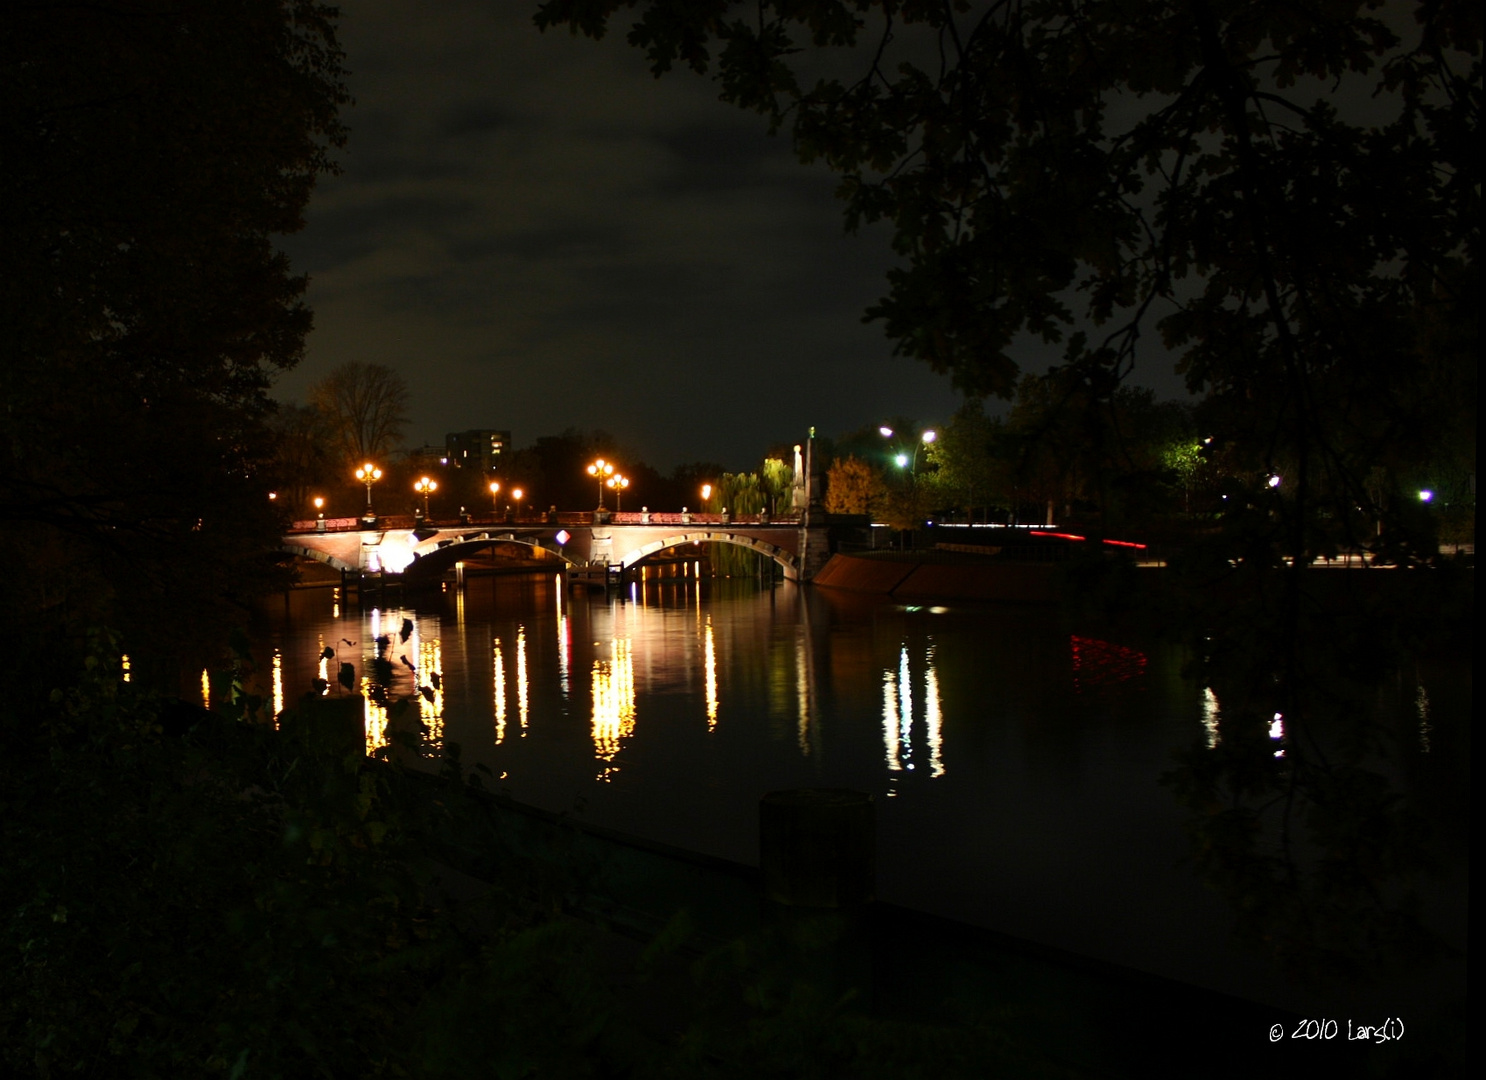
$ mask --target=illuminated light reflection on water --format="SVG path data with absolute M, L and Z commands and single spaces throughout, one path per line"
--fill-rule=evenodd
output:
M 606 660 L 594 659 L 592 671 L 592 735 L 595 753 L 601 765 L 597 775 L 600 780 L 609 782 L 619 770 L 614 762 L 624 743 L 634 732 L 636 711 L 633 663 L 629 638 L 613 639 L 609 644 L 610 658 Z
M 708 615 L 705 627 L 705 645 L 704 660 L 708 730 L 712 731 L 716 727 L 718 712 L 717 672 L 715 637 L 710 615 Z
M 1220 718 L 1221 714 L 1219 702 L 1215 692 L 1211 687 L 1203 688 L 1202 708 L 1202 720 L 1206 733 L 1206 744 L 1209 749 L 1217 748 L 1221 740 L 1220 725 Z
M 497 636 L 493 640 L 492 667 L 492 692 L 494 728 L 494 741 L 498 746 L 505 738 L 506 692 L 504 660 L 501 648 L 501 639 Z
M 513 798 L 622 831 L 745 863 L 757 860 L 757 801 L 770 790 L 841 786 L 877 795 L 880 897 L 1210 986 L 1220 966 L 1231 989 L 1265 977 L 1227 955 L 1229 910 L 1181 864 L 1189 852 L 1176 799 L 1158 781 L 1177 748 L 1220 745 L 1220 705 L 1213 691 L 1181 675 L 1184 656 L 1149 632 L 1101 630 L 1071 634 L 1057 613 L 1023 608 L 910 608 L 825 591 L 696 580 L 690 560 L 616 593 L 568 593 L 548 578 L 470 577 L 465 589 L 405 598 L 387 609 L 359 609 L 326 590 L 295 593 L 259 634 L 260 647 L 276 651 L 283 696 L 292 702 L 318 677 L 334 685 L 338 663 L 351 662 L 364 692 L 384 630 L 394 643 L 388 701 L 405 701 L 428 728 L 428 767 L 438 744 L 460 743 L 466 765 L 486 764 Z M 1426 748 L 1438 701 L 1409 689 L 1410 745 Z M 386 745 L 387 709 L 367 703 L 368 748 Z M 398 663 L 402 621 L 412 623 L 407 655 L 417 671 Z M 335 662 L 318 659 L 327 642 L 335 642 Z M 1282 720 L 1276 721 L 1277 751 L 1286 746 Z
M 885 766 L 889 774 L 914 771 L 917 762 L 914 746 L 916 728 L 915 723 L 913 662 L 907 642 L 900 647 L 895 668 L 885 668 L 882 674 L 883 700 L 882 721 Z M 925 643 L 922 654 L 922 729 L 921 748 L 927 751 L 927 771 L 930 778 L 939 778 L 945 774 L 943 755 L 942 715 L 938 677 L 934 659 L 934 648 L 931 640 Z M 897 788 L 891 785 L 886 793 L 889 798 L 897 796 Z

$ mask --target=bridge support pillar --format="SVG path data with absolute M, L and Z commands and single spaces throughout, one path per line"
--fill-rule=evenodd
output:
M 612 527 L 596 525 L 592 528 L 589 555 L 589 564 L 607 566 L 613 562 L 613 542 Z
M 811 527 L 807 525 L 800 528 L 798 563 L 800 581 L 810 581 L 830 558 L 829 528 L 823 527 Z

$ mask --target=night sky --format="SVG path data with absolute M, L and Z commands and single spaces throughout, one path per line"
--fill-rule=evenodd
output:
M 880 296 L 892 255 L 886 230 L 846 236 L 830 172 L 798 164 L 785 137 L 769 138 L 762 119 L 718 102 L 713 84 L 683 72 L 656 81 L 618 33 L 599 43 L 534 28 L 532 2 L 348 0 L 339 26 L 354 104 L 343 175 L 323 181 L 309 207 L 309 228 L 283 242 L 297 269 L 310 274 L 315 323 L 304 362 L 279 382 L 275 397 L 299 402 L 311 383 L 345 360 L 382 363 L 404 375 L 414 394 L 408 444 L 443 443 L 444 432 L 472 428 L 509 428 L 518 447 L 570 427 L 605 429 L 659 469 L 698 459 L 751 469 L 769 444 L 797 440 L 811 424 L 829 436 L 898 414 L 929 422 L 947 419 L 959 403 L 949 384 L 917 362 L 895 357 L 879 324 L 862 324 L 862 310 Z
M 485 427 L 511 430 L 517 447 L 570 427 L 605 429 L 663 472 L 694 459 L 751 469 L 770 444 L 796 441 L 812 425 L 831 436 L 899 415 L 925 423 L 945 421 L 960 402 L 947 381 L 916 361 L 894 357 L 879 324 L 862 324 L 862 311 L 882 294 L 893 257 L 886 227 L 846 236 L 830 172 L 797 163 L 786 137 L 769 137 L 764 119 L 718 102 L 715 84 L 682 70 L 656 81 L 620 29 L 599 43 L 532 26 L 533 2 L 449 0 L 430 6 L 403 0 L 347 0 L 340 29 L 356 105 L 345 114 L 352 132 L 342 175 L 323 182 L 309 207 L 307 230 L 283 242 L 297 269 L 308 272 L 316 325 L 303 363 L 280 381 L 275 396 L 293 402 L 334 366 L 350 360 L 386 365 L 402 374 L 414 393 L 407 444 L 442 443 L 444 432 Z M 1054 350 L 1030 346 L 1021 364 L 1041 371 Z

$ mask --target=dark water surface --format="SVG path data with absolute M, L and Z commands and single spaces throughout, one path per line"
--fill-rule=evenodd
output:
M 1228 945 L 1230 918 L 1222 900 L 1199 884 L 1181 862 L 1187 849 L 1177 801 L 1158 781 L 1176 749 L 1212 737 L 1220 708 L 1211 694 L 1182 674 L 1180 652 L 1148 631 L 1071 628 L 1056 612 L 1021 607 L 911 607 L 784 585 L 729 581 L 645 581 L 618 595 L 565 593 L 559 581 L 538 575 L 472 578 L 464 589 L 394 599 L 384 608 L 348 606 L 330 589 L 296 591 L 267 611 L 257 646 L 274 657 L 276 687 L 290 701 L 309 688 L 325 645 L 365 677 L 378 634 L 391 634 L 395 698 L 415 697 L 434 744 L 458 741 L 467 764 L 488 764 L 500 788 L 518 800 L 681 847 L 757 864 L 757 801 L 769 790 L 823 785 L 870 791 L 878 798 L 879 897 L 1136 968 L 1300 1009 L 1313 1001 Z M 1443 919 L 1464 918 L 1464 884 L 1442 902 Z M 1378 991 L 1359 999 L 1397 1015 L 1407 1004 Z M 374 739 L 386 717 L 373 706 L 368 722 Z

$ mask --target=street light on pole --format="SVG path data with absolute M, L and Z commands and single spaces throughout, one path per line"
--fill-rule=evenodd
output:
M 500 483 L 496 481 L 491 481 L 488 486 L 492 499 L 493 513 L 499 517 L 499 509 L 498 496 L 501 489 Z
M 608 478 L 614 473 L 614 465 L 604 459 L 600 458 L 587 467 L 587 471 L 590 476 L 596 478 L 598 488 L 599 510 L 605 509 L 603 490 Z
M 902 449 L 901 444 L 895 441 L 898 449 L 892 459 L 898 468 L 909 468 L 910 474 L 916 478 L 916 464 L 918 454 L 922 448 L 933 443 L 937 440 L 937 432 L 932 429 L 926 429 L 916 443 L 912 456 Z M 879 428 L 879 432 L 884 438 L 893 439 L 896 433 L 893 428 L 885 425 Z
M 437 489 L 437 482 L 425 476 L 414 483 L 414 489 L 423 496 L 424 506 L 424 513 L 423 515 L 426 519 L 429 515 L 429 497 L 432 491 Z
M 520 502 L 524 495 L 523 489 L 519 487 L 511 489 L 511 495 L 515 508 L 515 515 L 519 520 L 520 512 Z
M 616 512 L 622 512 L 622 491 L 628 487 L 630 483 L 629 479 L 621 474 L 615 474 L 606 481 L 605 485 L 613 490 L 616 495 Z
M 372 484 L 381 479 L 383 474 L 381 469 L 368 461 L 355 470 L 355 476 L 357 480 L 364 483 L 366 488 L 366 504 L 365 517 L 370 520 L 373 516 L 371 496 Z

